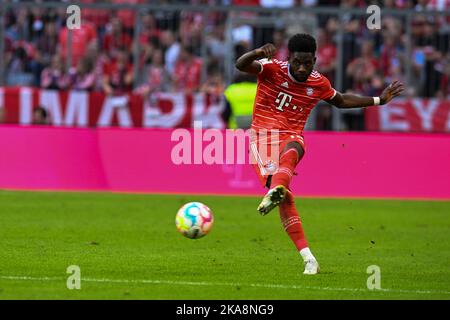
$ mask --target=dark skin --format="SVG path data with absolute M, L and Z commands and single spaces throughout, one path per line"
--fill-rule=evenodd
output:
M 236 64 L 236 68 L 240 71 L 256 75 L 261 71 L 261 64 L 255 60 L 264 58 L 271 59 L 277 50 L 273 44 L 269 43 L 259 48 L 246 53 L 237 59 Z M 316 58 L 314 54 L 310 52 L 289 52 L 288 60 L 290 65 L 289 70 L 292 76 L 299 82 L 303 82 L 307 80 L 313 69 L 316 62 Z M 336 95 L 331 99 L 325 101 L 341 109 L 348 108 L 361 108 L 375 105 L 373 97 L 350 94 L 344 94 L 336 91 Z M 383 91 L 380 96 L 380 105 L 384 105 L 403 92 L 404 88 L 403 84 L 398 81 L 394 81 L 387 87 Z M 294 147 L 298 152 L 299 156 L 299 160 L 303 157 L 304 151 L 300 144 L 296 142 L 291 142 L 286 145 L 283 151 Z

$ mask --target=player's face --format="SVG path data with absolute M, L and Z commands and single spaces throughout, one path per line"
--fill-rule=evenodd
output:
M 316 61 L 316 57 L 312 53 L 302 52 L 291 52 L 289 57 L 290 71 L 292 75 L 297 81 L 302 82 L 306 81 L 311 73 L 313 69 L 314 65 Z

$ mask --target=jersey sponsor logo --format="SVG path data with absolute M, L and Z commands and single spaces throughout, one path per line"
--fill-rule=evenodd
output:
M 298 109 L 301 113 L 303 111 L 303 107 L 299 107 L 295 105 L 293 105 L 293 110 L 297 110 Z
M 283 111 L 283 107 L 288 107 L 293 97 L 293 96 L 288 94 L 284 92 L 279 92 L 279 93 L 276 100 L 274 101 L 279 105 L 275 108 L 278 110 Z

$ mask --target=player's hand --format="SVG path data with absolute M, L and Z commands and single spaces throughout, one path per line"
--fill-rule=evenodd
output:
M 276 49 L 274 45 L 270 43 L 268 43 L 257 49 L 255 51 L 258 56 L 258 57 L 270 59 L 269 60 L 275 55 Z
M 393 99 L 395 97 L 401 94 L 404 90 L 404 86 L 402 83 L 398 81 L 394 81 L 394 82 L 390 84 L 387 88 L 385 88 L 380 96 L 380 104 L 383 105 L 387 103 Z

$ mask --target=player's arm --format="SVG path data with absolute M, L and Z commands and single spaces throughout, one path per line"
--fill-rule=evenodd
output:
M 344 94 L 337 92 L 335 96 L 331 99 L 325 101 L 339 108 L 359 108 L 377 105 L 383 105 L 387 103 L 397 96 L 401 94 L 404 89 L 403 84 L 398 81 L 395 81 L 388 86 L 388 87 L 384 89 L 382 93 L 379 97 L 375 97 L 363 96 L 352 94 Z
M 261 47 L 251 51 L 247 52 L 237 59 L 235 66 L 240 71 L 256 75 L 260 72 L 262 67 L 260 63 L 255 61 L 255 60 L 263 58 L 267 58 L 270 60 L 275 53 L 276 49 L 273 44 L 268 43 Z

